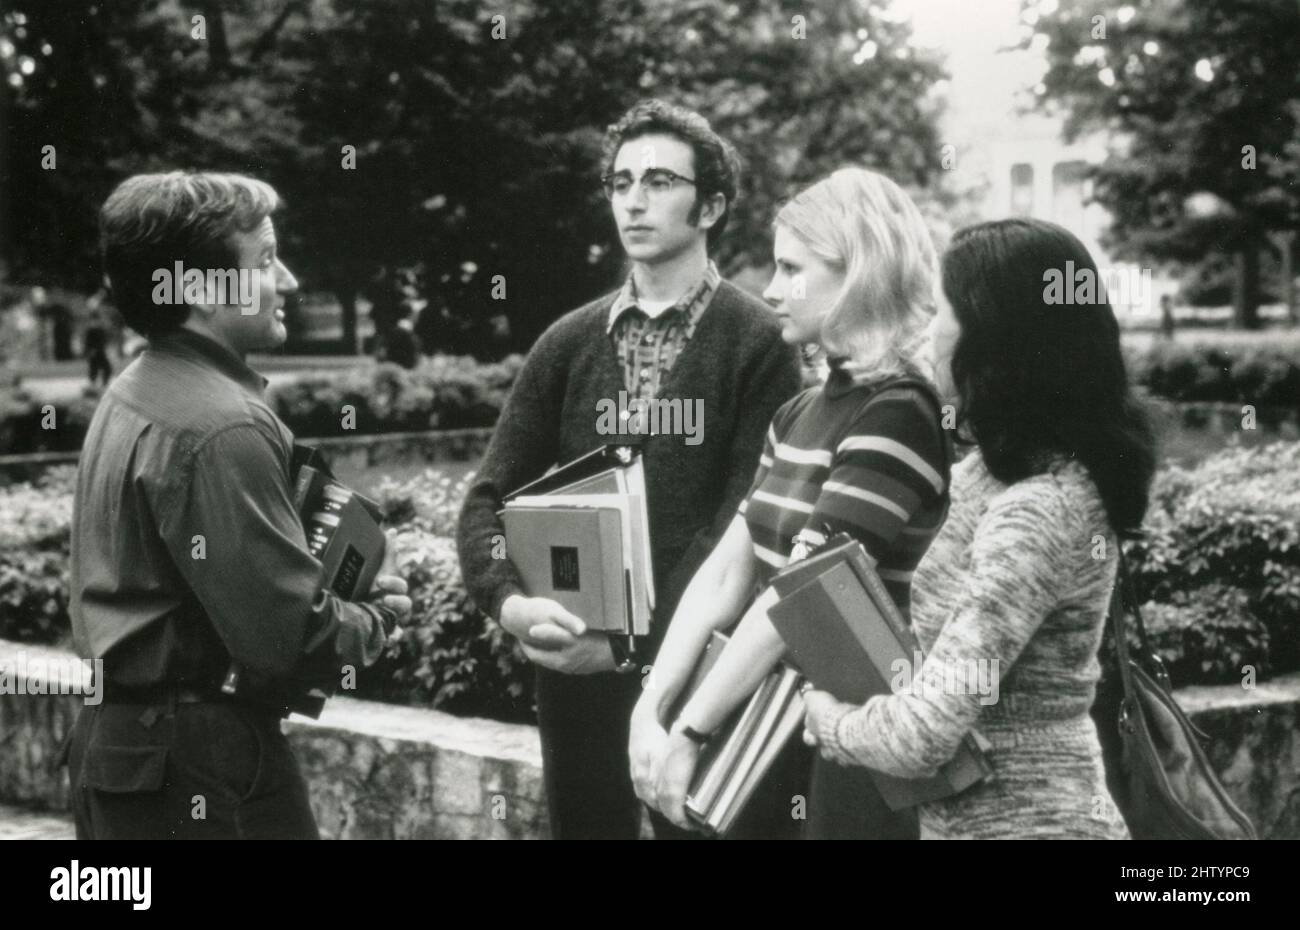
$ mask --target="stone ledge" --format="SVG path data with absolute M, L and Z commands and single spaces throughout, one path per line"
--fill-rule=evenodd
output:
M 318 721 L 292 717 L 284 728 L 299 759 L 323 836 L 342 839 L 417 838 L 536 838 L 548 835 L 540 768 L 540 747 L 535 727 L 459 717 L 432 710 L 335 697 Z M 1264 681 L 1249 692 L 1239 686 L 1191 687 L 1176 692 L 1181 706 L 1212 739 L 1209 756 L 1228 789 L 1266 838 L 1300 838 L 1300 672 Z M 83 702 L 75 693 L 52 696 L 0 693 L 0 802 L 68 810 L 67 776 L 50 765 Z M 13 671 L 24 658 L 36 686 L 48 690 L 59 678 L 29 663 L 67 662 L 75 657 L 65 650 L 0 641 L 0 668 Z

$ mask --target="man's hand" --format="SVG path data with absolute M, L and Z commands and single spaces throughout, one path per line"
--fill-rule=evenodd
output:
M 395 622 L 400 622 L 410 617 L 412 609 L 411 599 L 407 596 L 408 588 L 406 581 L 398 575 L 381 574 L 377 576 L 368 600 L 373 603 L 390 611 L 395 615 Z
M 536 664 L 554 671 L 569 674 L 590 674 L 613 670 L 616 665 L 606 634 L 587 631 L 586 624 L 556 601 L 546 598 L 511 595 L 502 603 L 500 622 L 503 628 L 518 639 L 527 658 Z
M 585 675 L 613 671 L 617 666 L 607 635 L 600 632 L 589 632 L 575 638 L 570 636 L 571 642 L 558 646 L 552 646 L 545 627 L 535 627 L 531 639 L 535 641 L 541 641 L 544 645 L 534 646 L 528 641 L 522 641 L 523 651 L 530 661 L 550 670 L 571 675 Z

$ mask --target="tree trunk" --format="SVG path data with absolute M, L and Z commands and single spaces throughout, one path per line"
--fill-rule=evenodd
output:
M 342 331 L 341 344 L 345 353 L 356 355 L 361 354 L 357 339 L 358 333 L 357 310 L 356 303 L 357 293 L 354 288 L 342 288 L 335 291 L 341 306 L 341 315 Z
M 1259 275 L 1260 267 L 1258 245 L 1251 243 L 1234 254 L 1234 285 L 1233 290 L 1234 328 L 1251 330 L 1259 328 L 1258 310 L 1260 298 Z

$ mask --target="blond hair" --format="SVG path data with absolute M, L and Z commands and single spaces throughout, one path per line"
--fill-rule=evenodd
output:
M 798 194 L 780 210 L 773 224 L 787 228 L 823 261 L 844 273 L 844 283 L 822 323 L 822 342 L 830 356 L 846 356 L 853 374 L 872 380 L 924 368 L 923 355 L 926 325 L 934 312 L 938 262 L 935 247 L 918 208 L 904 191 L 886 176 L 861 168 L 842 168 Z

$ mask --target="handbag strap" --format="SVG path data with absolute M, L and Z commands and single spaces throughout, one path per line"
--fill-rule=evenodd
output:
M 1108 615 L 1117 656 L 1125 698 L 1134 697 L 1134 685 L 1131 672 L 1129 646 L 1127 640 L 1128 618 L 1131 614 L 1142 652 L 1138 657 L 1139 665 L 1154 670 L 1154 676 L 1166 691 L 1170 691 L 1170 682 L 1162 660 L 1152 648 L 1133 587 L 1133 582 L 1121 544 L 1119 548 L 1117 574 Z

